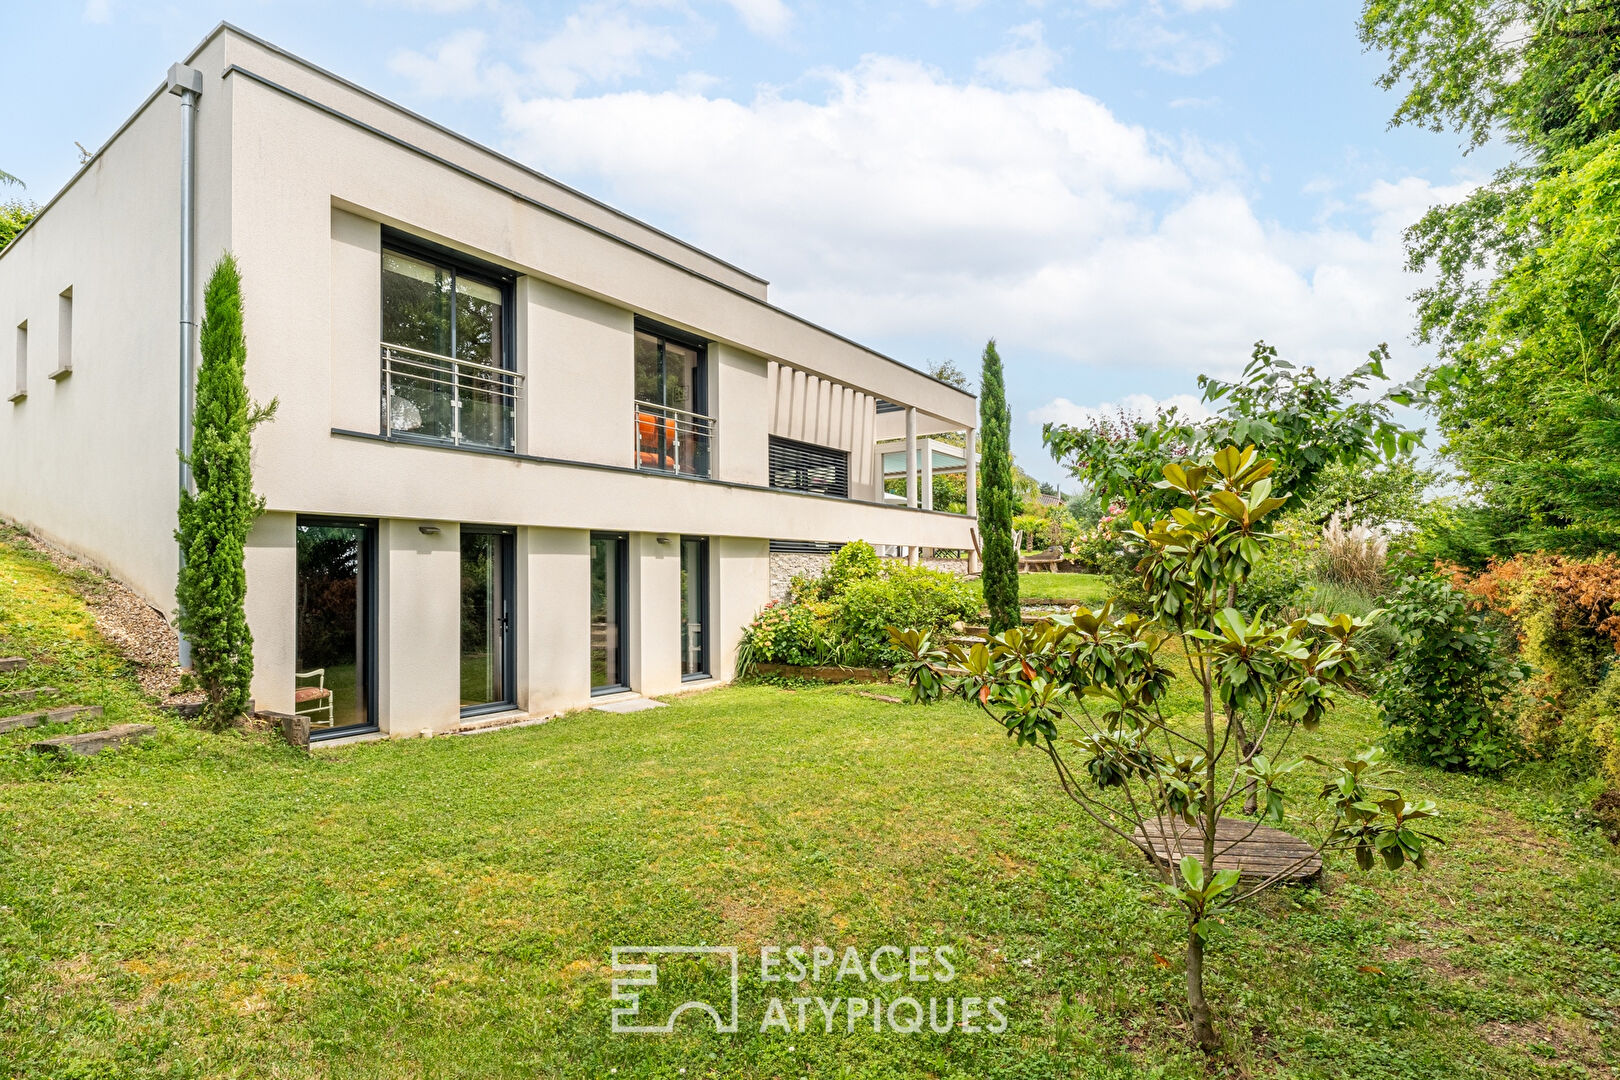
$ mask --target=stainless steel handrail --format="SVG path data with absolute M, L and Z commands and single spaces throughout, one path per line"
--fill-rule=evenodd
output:
M 710 476 L 710 455 L 715 417 L 639 399 L 633 399 L 633 450 L 637 468 L 701 476 Z M 654 437 L 649 441 L 643 441 L 642 418 L 651 416 L 656 426 Z
M 381 405 L 384 431 L 390 435 L 398 434 L 456 445 L 466 442 L 515 450 L 517 406 L 524 376 L 516 371 L 403 346 L 382 342 L 380 346 L 383 386 Z M 413 435 L 410 427 L 396 426 L 394 412 L 396 376 L 438 394 L 434 388 L 448 388 L 451 428 L 449 439 L 432 435 Z M 499 444 L 467 435 L 463 431 L 461 418 L 464 392 L 499 401 L 502 414 L 502 440 Z M 419 406 L 401 394 L 398 399 L 413 409 Z

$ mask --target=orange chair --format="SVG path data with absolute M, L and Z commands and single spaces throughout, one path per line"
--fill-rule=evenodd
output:
M 660 418 L 651 413 L 637 412 L 638 463 L 644 467 L 666 470 L 674 469 L 674 449 L 676 445 L 676 423 L 674 418 L 663 418 L 660 426 Z M 663 440 L 661 447 L 659 439 L 661 425 Z

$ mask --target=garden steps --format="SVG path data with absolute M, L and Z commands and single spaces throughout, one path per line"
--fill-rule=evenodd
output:
M 41 697 L 48 697 L 60 693 L 56 687 L 43 687 L 18 689 L 0 692 L 0 709 L 12 703 L 21 703 L 31 701 Z
M 5 673 L 20 670 L 27 666 L 27 660 L 22 657 L 0 657 L 0 673 Z
M 1217 824 L 1214 870 L 1237 869 L 1243 880 L 1258 881 L 1280 874 L 1282 884 L 1310 883 L 1321 875 L 1323 864 L 1313 845 L 1282 830 L 1242 818 L 1222 818 Z M 1185 854 L 1202 859 L 1203 832 L 1199 827 L 1187 825 L 1178 819 L 1162 821 L 1154 819 L 1135 830 L 1133 841 L 1152 862 L 1163 866 L 1176 862 Z
M 140 742 L 157 731 L 156 725 L 135 723 L 118 725 L 102 731 L 61 736 L 32 744 L 30 748 L 33 752 L 60 755 L 92 756 L 106 749 Z
M 46 724 L 63 723 L 79 718 L 99 718 L 104 714 L 101 706 L 68 706 L 56 709 L 39 711 L 4 718 L 0 718 L 0 734 L 22 729 L 34 728 Z

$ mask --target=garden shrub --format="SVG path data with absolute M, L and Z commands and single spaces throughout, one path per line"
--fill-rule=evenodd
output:
M 840 596 L 832 624 L 840 639 L 849 644 L 860 663 L 888 666 L 898 662 L 905 655 L 891 644 L 887 628 L 897 626 L 936 630 L 973 617 L 979 609 L 979 597 L 971 585 L 957 575 L 924 567 L 909 567 L 895 562 L 881 577 L 855 580 Z
M 812 579 L 797 579 L 787 601 L 766 607 L 746 628 L 740 651 L 746 667 L 754 663 L 809 665 L 889 666 L 901 656 L 889 642 L 887 628 L 895 624 L 942 630 L 958 621 L 973 618 L 979 609 L 980 597 L 970 584 L 955 574 L 879 558 L 869 544 L 858 542 L 843 546 L 822 576 Z
M 1439 577 L 1426 574 L 1404 579 L 1390 596 L 1388 617 L 1397 638 L 1393 659 L 1377 679 L 1375 696 L 1390 734 L 1388 748 L 1409 760 L 1451 769 L 1497 772 L 1512 763 L 1518 751 L 1510 713 L 1503 701 L 1525 676 L 1527 670 L 1504 652 L 1496 629 L 1470 603 L 1467 595 Z

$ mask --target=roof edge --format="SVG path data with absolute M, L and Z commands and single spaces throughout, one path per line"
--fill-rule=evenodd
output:
M 187 56 L 186 63 L 190 63 L 220 34 L 227 31 L 302 67 L 428 127 L 476 151 L 488 154 L 504 163 L 587 202 L 625 222 L 647 230 L 666 240 L 764 286 L 771 284 L 768 280 L 664 230 L 638 218 L 507 155 L 283 48 L 228 21 L 221 21 Z

